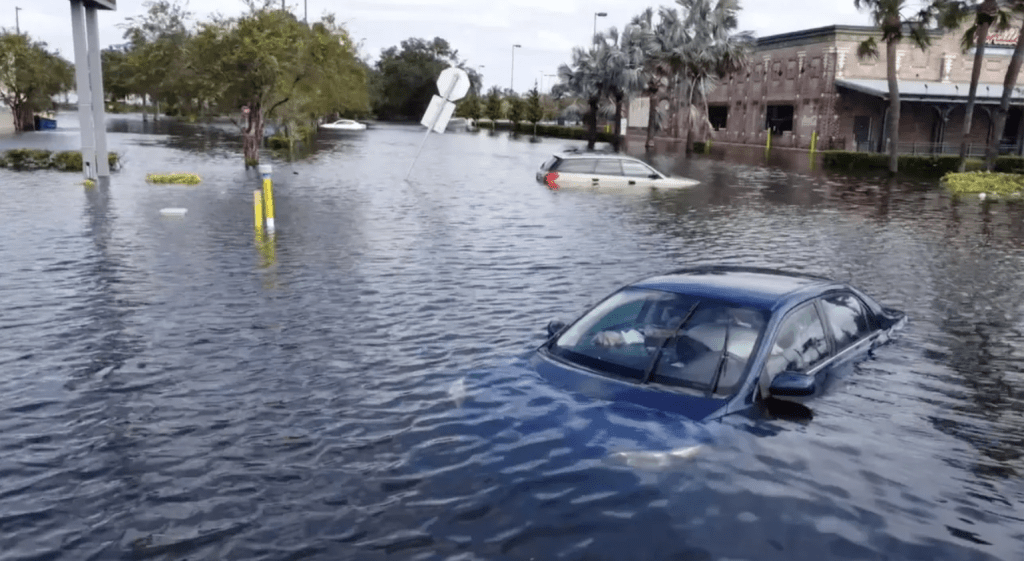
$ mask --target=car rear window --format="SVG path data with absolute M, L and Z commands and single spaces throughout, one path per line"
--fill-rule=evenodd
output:
M 581 158 L 577 159 L 566 159 L 561 161 L 557 168 L 553 170 L 561 173 L 593 173 L 596 162 L 596 160 L 592 158 Z

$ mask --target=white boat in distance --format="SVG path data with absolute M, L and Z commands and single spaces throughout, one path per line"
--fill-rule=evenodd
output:
M 320 124 L 320 128 L 322 129 L 338 131 L 359 131 L 366 130 L 367 126 L 364 124 L 351 120 L 346 119 L 342 119 L 331 123 Z

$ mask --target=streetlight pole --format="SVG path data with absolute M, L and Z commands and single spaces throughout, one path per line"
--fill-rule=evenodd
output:
M 593 43 L 596 38 L 596 21 L 598 17 L 606 17 L 608 14 L 605 12 L 596 12 L 594 15 L 593 22 L 594 20 L 594 26 L 592 38 L 592 45 L 594 44 Z
M 21 9 L 20 7 L 15 7 L 16 13 L 16 34 L 20 35 L 20 30 L 19 13 Z
M 522 46 L 519 44 L 513 44 L 512 47 L 511 65 L 510 86 L 510 90 L 514 91 L 514 59 L 515 49 Z

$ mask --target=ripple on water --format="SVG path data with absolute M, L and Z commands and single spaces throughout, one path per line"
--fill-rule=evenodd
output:
M 828 175 L 770 159 L 649 156 L 658 166 L 702 181 L 694 190 L 650 193 L 551 192 L 534 182 L 532 173 L 562 141 L 535 144 L 488 133 L 432 136 L 410 182 L 402 180 L 422 134 L 414 127 L 381 126 L 361 136 L 321 138 L 307 160 L 274 162 L 278 235 L 258 247 L 252 232 L 251 193 L 259 180 L 238 167 L 236 140 L 215 129 L 114 120 L 110 144 L 130 158 L 109 189 L 84 190 L 71 175 L 2 171 L 0 311 L 0 550 L 2 559 L 299 559 L 451 558 L 456 559 L 1012 559 L 1024 556 L 1021 529 L 1024 338 L 1021 268 L 1024 251 L 1024 208 L 949 198 L 927 185 Z M 681 266 L 720 261 L 820 273 L 849 281 L 911 316 L 900 338 L 848 373 L 801 417 L 729 421 L 696 428 L 668 415 L 585 400 L 552 387 L 522 368 L 521 357 L 542 341 L 548 319 L 570 319 L 625 282 Z M 144 174 L 185 165 L 205 178 L 198 187 L 148 185 Z M 650 463 L 616 461 L 615 454 L 650 452 Z M 188 207 L 180 221 L 160 217 L 159 208 Z M 486 179 L 466 179 L 465 166 L 491 171 Z M 701 443 L 698 454 L 665 454 Z

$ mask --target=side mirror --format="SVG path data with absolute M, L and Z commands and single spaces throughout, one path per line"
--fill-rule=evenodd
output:
M 564 328 L 566 324 L 564 321 L 558 320 L 551 320 L 547 325 L 547 332 L 549 337 L 553 336 Z
M 813 395 L 816 390 L 816 382 L 814 376 L 793 372 L 782 372 L 773 379 L 769 387 L 769 392 L 772 397 L 803 397 Z

